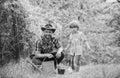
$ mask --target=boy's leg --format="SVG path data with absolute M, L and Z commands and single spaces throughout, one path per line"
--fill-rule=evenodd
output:
M 71 65 L 70 65 L 73 71 L 74 69 L 74 55 L 71 55 L 71 60 L 70 58 L 71 62 Z
M 74 69 L 73 58 L 74 60 L 74 55 L 71 55 L 70 53 L 69 58 L 70 62 L 69 60 L 69 64 L 70 68 L 69 66 L 68 71 L 70 73 L 72 73 Z
M 75 71 L 79 71 L 80 63 L 80 59 L 81 55 L 75 55 L 74 60 Z
M 70 50 L 69 56 L 70 54 L 70 68 L 68 68 L 74 70 L 74 57 L 75 53 L 71 51 Z
M 69 54 L 67 58 L 68 58 L 68 66 L 72 67 L 72 55 Z

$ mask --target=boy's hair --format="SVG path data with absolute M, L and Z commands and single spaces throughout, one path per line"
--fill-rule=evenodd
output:
M 70 26 L 71 30 L 73 28 L 77 28 L 77 30 L 79 30 L 79 26 L 76 24 L 71 24 Z
M 75 21 L 73 21 L 69 23 L 69 27 L 72 29 L 73 28 L 77 28 L 78 31 L 79 29 L 79 22 L 74 20 Z

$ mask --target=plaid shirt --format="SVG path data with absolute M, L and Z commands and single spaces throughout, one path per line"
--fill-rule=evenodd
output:
M 46 38 L 46 36 L 42 36 L 41 39 L 41 40 L 38 44 L 38 49 L 40 53 L 50 53 L 54 51 L 56 52 L 56 49 L 57 51 L 60 47 L 60 43 L 59 45 L 58 39 L 54 38 L 56 37 L 49 36 L 49 38 Z

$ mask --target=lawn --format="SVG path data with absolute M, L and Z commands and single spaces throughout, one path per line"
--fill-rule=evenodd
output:
M 1 78 L 118 78 L 120 77 L 119 73 L 120 75 L 120 65 L 113 64 L 109 65 L 90 65 L 82 66 L 80 67 L 80 71 L 78 72 L 74 72 L 70 74 L 69 72 L 68 74 L 66 70 L 66 73 L 64 75 L 60 75 L 48 76 L 42 75 L 37 71 L 33 70 L 33 69 L 30 64 L 26 62 L 27 61 L 22 59 L 19 63 L 16 64 L 10 63 L 6 66 L 4 66 L 4 67 L 0 69 Z M 63 67 L 67 69 L 67 66 L 62 65 Z

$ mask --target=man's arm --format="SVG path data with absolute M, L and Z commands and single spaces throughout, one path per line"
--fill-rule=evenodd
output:
M 31 56 L 31 58 L 42 57 L 46 57 L 46 55 L 40 54 L 40 52 L 39 51 L 35 51 Z
M 37 57 L 40 58 L 46 57 L 51 58 L 54 56 L 51 54 L 42 54 L 38 51 L 36 51 L 35 56 L 36 59 Z
M 55 39 L 54 43 L 55 45 L 55 49 L 57 49 L 57 53 L 60 54 L 61 54 L 62 51 L 63 53 L 63 48 L 60 44 L 58 40 L 59 39 Z
M 40 54 L 35 54 L 35 57 L 47 57 L 47 55 L 46 54 L 42 54 L 38 53 Z

